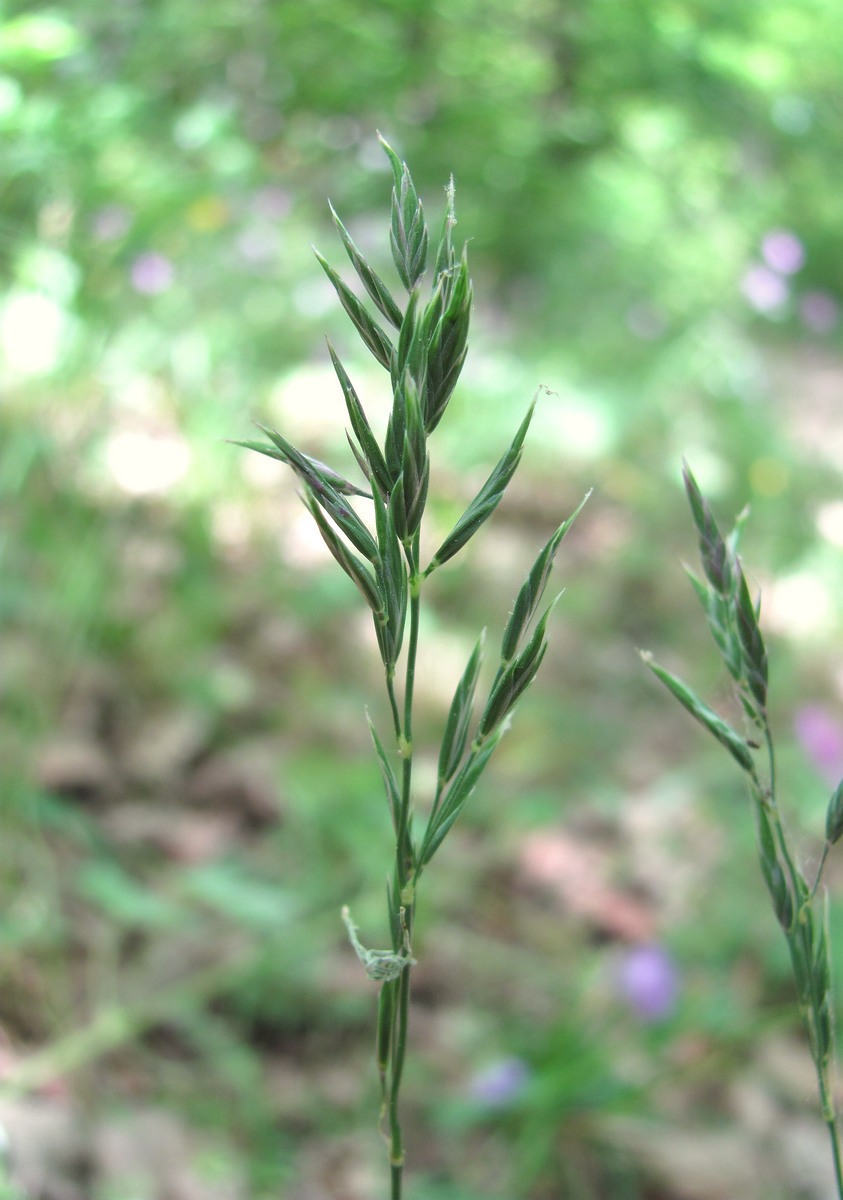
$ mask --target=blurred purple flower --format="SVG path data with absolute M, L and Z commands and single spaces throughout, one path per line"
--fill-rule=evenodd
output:
M 807 705 L 798 710 L 794 718 L 794 727 L 797 739 L 815 768 L 831 786 L 836 785 L 843 775 L 843 725 L 822 705 Z
M 800 316 L 805 326 L 815 333 L 828 333 L 838 324 L 840 313 L 840 306 L 838 302 L 830 293 L 822 291 L 812 291 L 806 293 L 801 299 L 799 305 Z
M 140 293 L 146 295 L 155 295 L 165 292 L 172 285 L 175 273 L 173 265 L 169 259 L 156 252 L 146 252 L 135 259 L 131 267 L 130 275 L 132 286 Z
M 749 305 L 760 313 L 769 314 L 782 307 L 788 299 L 789 293 L 788 283 L 766 265 L 757 264 L 750 267 L 745 273 L 741 282 L 741 290 Z
M 805 249 L 800 239 L 791 232 L 784 230 L 775 230 L 767 234 L 762 241 L 762 255 L 767 265 L 775 271 L 783 275 L 790 275 L 799 271 L 805 262 Z
M 674 963 L 665 950 L 659 946 L 642 944 L 629 948 L 625 953 L 618 967 L 618 985 L 620 993 L 636 1014 L 645 1021 L 655 1021 L 669 1016 L 675 1008 L 679 991 L 678 973 Z
M 527 1064 L 521 1059 L 514 1056 L 493 1062 L 473 1076 L 468 1089 L 470 1097 L 488 1107 L 498 1108 L 504 1107 L 514 1101 L 521 1093 L 528 1082 L 530 1073 Z
M 118 239 L 124 235 L 130 227 L 132 218 L 129 210 L 122 205 L 113 204 L 104 207 L 94 214 L 91 225 L 93 236 L 98 241 L 110 241 Z

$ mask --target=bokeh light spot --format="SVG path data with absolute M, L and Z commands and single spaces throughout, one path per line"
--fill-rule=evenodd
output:
M 0 351 L 9 370 L 23 377 L 35 377 L 49 374 L 58 366 L 69 323 L 66 313 L 55 301 L 40 293 L 18 292 L 8 297 L 0 316 Z
M 106 464 L 113 480 L 121 490 L 128 494 L 138 496 L 166 493 L 187 475 L 192 459 L 190 448 L 182 437 L 171 433 L 159 435 L 141 431 L 124 430 L 116 433 L 109 439 L 106 448 Z
M 771 457 L 762 457 L 753 461 L 749 468 L 749 481 L 753 491 L 760 496 L 773 497 L 780 495 L 787 488 L 790 478 L 790 471 L 786 464 L 779 459 Z

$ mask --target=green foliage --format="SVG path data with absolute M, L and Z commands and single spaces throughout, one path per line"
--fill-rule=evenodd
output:
M 231 921 L 269 935 L 294 920 L 296 915 L 296 904 L 289 891 L 273 881 L 259 879 L 235 860 L 222 861 L 192 869 L 186 873 L 180 883 L 180 890 L 186 898 L 210 909 Z
M 840 40 L 841 15 L 833 0 L 727 7 L 715 0 L 667 13 L 653 0 L 635 7 L 613 0 L 572 16 L 537 4 L 513 12 L 497 0 L 470 0 L 452 7 L 413 4 L 364 11 L 349 0 L 330 0 L 315 14 L 305 6 L 213 5 L 197 29 L 195 10 L 183 0 L 164 0 L 155 23 L 101 2 L 66 0 L 44 12 L 7 12 L 0 28 L 0 93 L 5 189 L 0 245 L 10 311 L 36 319 L 32 298 L 40 300 L 42 343 L 24 364 L 21 346 L 5 348 L 31 378 L 80 376 L 100 360 L 104 339 L 122 364 L 160 373 L 214 414 L 215 433 L 271 379 L 285 355 L 297 359 L 315 343 L 315 323 L 301 308 L 309 225 L 338 145 L 351 147 L 336 206 L 366 215 L 381 189 L 372 131 L 387 112 L 424 182 L 441 178 L 457 155 L 462 206 L 474 234 L 474 253 L 526 335 L 577 347 L 577 364 L 620 379 L 676 348 L 688 363 L 695 330 L 705 341 L 758 319 L 774 334 L 783 319 L 797 329 L 802 300 L 818 290 L 839 299 L 843 286 L 835 245 L 837 64 L 828 49 Z M 739 284 L 766 232 L 792 229 L 806 246 L 807 264 L 773 323 L 743 303 Z M 391 163 L 398 198 L 389 240 L 399 273 L 414 281 L 434 248 L 414 185 Z M 378 273 L 339 224 L 346 251 L 380 319 L 398 328 Z M 443 341 L 451 338 L 468 279 L 464 272 L 437 316 Z M 137 263 L 166 260 L 162 276 L 138 284 Z M 374 350 L 385 358 L 384 331 L 371 328 Z M 446 377 L 430 381 L 433 392 L 451 387 Z M 202 421 L 186 403 L 184 420 Z M 456 340 L 450 361 L 465 352 Z
M 86 864 L 79 873 L 78 888 L 82 895 L 102 910 L 110 920 L 133 929 L 150 929 L 172 927 L 180 922 L 183 915 L 176 906 L 132 880 L 130 876 L 114 862 L 101 861 Z

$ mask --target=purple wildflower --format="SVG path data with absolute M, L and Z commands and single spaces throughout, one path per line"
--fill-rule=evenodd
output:
M 665 950 L 659 946 L 642 944 L 630 947 L 625 953 L 618 967 L 618 986 L 620 993 L 635 1013 L 644 1021 L 656 1021 L 669 1016 L 675 1008 L 678 995 L 678 974 L 674 963 Z
M 794 718 L 794 727 L 797 739 L 818 773 L 831 785 L 835 785 L 843 774 L 843 725 L 822 705 L 807 705 L 798 710 Z
M 741 290 L 748 303 L 758 312 L 765 314 L 771 314 L 782 307 L 788 299 L 789 293 L 788 283 L 766 265 L 755 264 L 746 271 L 741 282 Z
M 523 1060 L 516 1057 L 507 1057 L 493 1062 L 474 1075 L 469 1085 L 469 1096 L 489 1108 L 502 1108 L 512 1103 L 521 1094 L 529 1079 L 529 1068 Z
M 131 266 L 130 277 L 132 285 L 137 292 L 146 295 L 156 295 L 167 291 L 173 283 L 175 274 L 173 265 L 169 259 L 156 252 L 146 252 L 135 259 Z
M 781 275 L 792 275 L 799 271 L 805 262 L 805 250 L 802 242 L 797 236 L 787 230 L 774 230 L 765 236 L 762 243 L 762 255 L 767 265 Z

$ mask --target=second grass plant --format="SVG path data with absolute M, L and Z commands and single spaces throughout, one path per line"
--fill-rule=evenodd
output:
M 843 782 L 836 788 L 827 807 L 825 837 L 821 860 L 812 884 L 807 880 L 780 811 L 774 742 L 768 712 L 768 658 L 760 626 L 760 597 L 753 600 L 738 550 L 741 519 L 730 536 L 724 537 L 690 470 L 685 466 L 684 484 L 697 536 L 703 572 L 702 578 L 689 572 L 690 580 L 703 608 L 711 634 L 734 685 L 746 728 L 742 733 L 714 712 L 681 680 L 644 653 L 644 660 L 659 680 L 736 761 L 747 779 L 756 826 L 761 874 L 788 946 L 800 1011 L 816 1073 L 821 1112 L 829 1134 L 837 1198 L 843 1200 L 843 1165 L 834 1095 L 834 1044 L 832 979 L 826 898 L 820 884 L 829 849 L 843 836 Z
M 514 708 L 535 677 L 547 648 L 546 629 L 554 602 L 542 604 L 557 548 L 580 509 L 554 530 L 521 585 L 502 636 L 497 665 L 484 701 L 475 703 L 485 639 L 479 637 L 455 690 L 439 748 L 437 783 L 422 816 L 413 813 L 414 695 L 422 597 L 429 577 L 462 550 L 495 510 L 517 468 L 535 404 L 530 405 L 508 448 L 429 561 L 421 561 L 421 532 L 428 496 L 430 438 L 444 414 L 466 357 L 472 290 L 465 249 L 458 255 L 452 242 L 455 221 L 453 182 L 446 189 L 445 212 L 437 242 L 432 242 L 422 205 L 408 169 L 388 144 L 381 142 L 394 172 L 389 245 L 403 294 L 398 300 L 368 263 L 335 212 L 334 222 L 366 299 L 362 300 L 321 256 L 317 255 L 360 339 L 391 378 L 392 404 L 384 435 L 378 439 L 349 376 L 332 347 L 328 346 L 348 415 L 347 436 L 362 476 L 358 485 L 293 446 L 277 430 L 263 429 L 268 441 L 240 443 L 289 465 L 302 484 L 303 498 L 331 554 L 358 589 L 371 611 L 382 664 L 392 728 L 380 732 L 369 722 L 394 835 L 394 856 L 387 875 L 387 922 L 391 946 L 380 951 L 365 948 L 347 908 L 341 913 L 353 946 L 370 978 L 379 984 L 376 1054 L 381 1093 L 381 1126 L 389 1147 L 391 1200 L 402 1198 L 405 1155 L 399 1100 L 408 1041 L 413 931 L 420 879 L 469 798 L 501 738 Z

